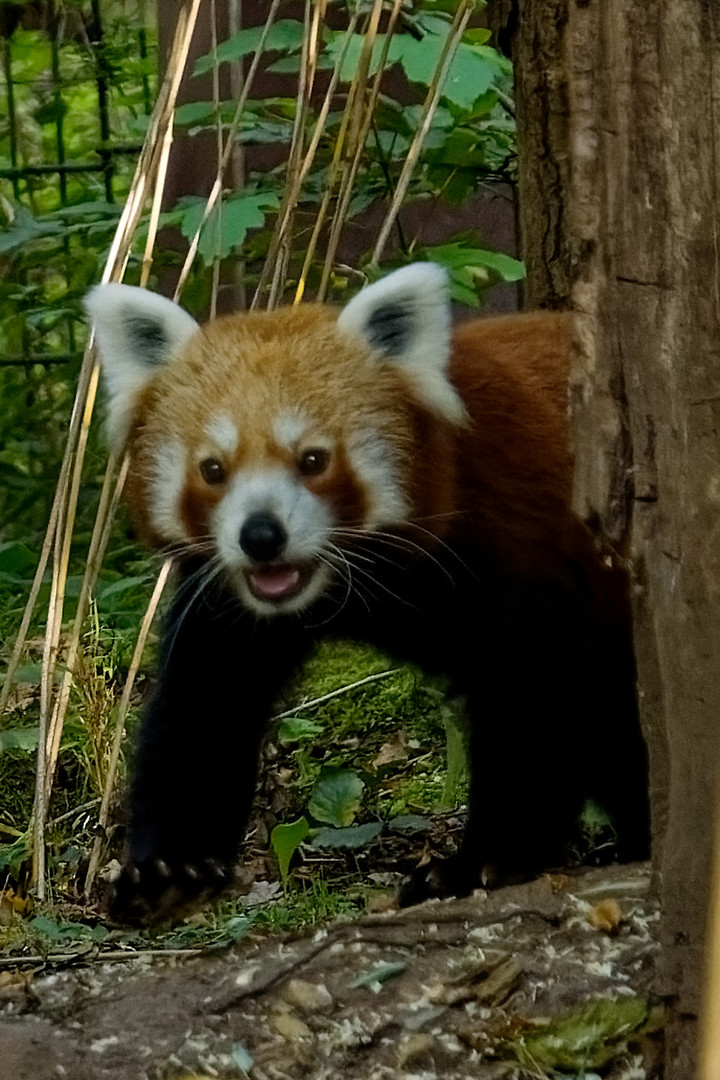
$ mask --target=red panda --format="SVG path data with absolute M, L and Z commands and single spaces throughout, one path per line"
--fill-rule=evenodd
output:
M 131 454 L 126 496 L 137 527 L 152 546 L 177 553 L 181 576 L 165 631 L 158 682 L 142 723 L 131 792 L 128 852 L 111 904 L 118 918 L 156 918 L 223 887 L 229 878 L 255 787 L 259 746 L 274 699 L 320 637 L 334 635 L 372 641 L 397 657 L 446 674 L 467 700 L 472 774 L 466 831 L 457 856 L 416 876 L 406 895 L 465 894 L 478 884 L 522 879 L 563 861 L 574 825 L 587 795 L 601 799 L 616 820 L 618 858 L 644 857 L 647 843 L 646 763 L 635 710 L 633 662 L 623 573 L 605 564 L 570 505 L 571 463 L 566 420 L 570 325 L 567 314 L 541 313 L 469 321 L 452 332 L 446 275 L 436 264 L 418 263 L 397 271 L 360 292 L 343 310 L 316 304 L 218 318 L 202 327 L 167 299 L 124 285 L 99 285 L 87 299 L 107 388 L 110 437 Z

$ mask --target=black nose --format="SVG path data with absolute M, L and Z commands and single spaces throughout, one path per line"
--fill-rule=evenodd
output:
M 240 532 L 240 545 L 244 552 L 252 559 L 263 562 L 277 559 L 282 553 L 287 541 L 287 534 L 282 524 L 272 514 L 261 512 L 250 515 L 243 525 Z

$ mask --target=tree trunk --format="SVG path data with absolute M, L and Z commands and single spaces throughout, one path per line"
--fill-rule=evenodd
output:
M 720 325 L 718 150 L 719 3 L 707 0 L 517 0 L 515 44 L 520 137 L 521 217 L 531 301 L 550 307 L 567 302 L 577 311 L 577 355 L 571 397 L 576 456 L 576 506 L 603 543 L 627 560 L 632 584 L 640 707 L 650 755 L 654 861 L 662 902 L 662 952 L 657 974 L 658 990 L 671 1001 L 666 1078 L 692 1077 L 711 857 L 713 791 L 720 727 Z

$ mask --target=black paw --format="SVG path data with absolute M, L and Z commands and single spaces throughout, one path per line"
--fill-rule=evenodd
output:
M 183 917 L 223 890 L 232 880 L 232 870 L 222 861 L 211 858 L 196 862 L 168 862 L 158 858 L 137 863 L 129 862 L 123 866 L 118 877 L 109 885 L 105 905 L 110 920 L 121 924 L 146 925 Z
M 479 869 L 476 861 L 459 854 L 446 859 L 433 859 L 425 865 L 417 868 L 401 885 L 399 896 L 400 907 L 408 907 L 433 898 L 465 897 L 478 888 L 493 889 L 522 883 L 534 879 L 541 871 L 540 867 L 502 865 L 492 862 L 485 862 Z
M 475 865 L 469 865 L 467 860 L 461 859 L 459 855 L 444 859 L 437 858 L 419 867 L 405 879 L 400 888 L 399 901 L 401 907 L 408 907 L 433 898 L 464 897 L 482 885 L 480 873 Z

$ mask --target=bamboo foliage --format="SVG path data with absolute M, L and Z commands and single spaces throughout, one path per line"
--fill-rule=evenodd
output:
M 321 34 L 328 0 L 305 0 L 303 41 L 294 126 L 289 151 L 284 195 L 251 306 L 274 306 L 285 291 L 289 257 L 296 228 L 295 215 L 304 182 L 316 158 L 337 91 L 346 51 L 358 30 L 365 38 L 355 75 L 348 89 L 321 204 L 311 233 L 295 293 L 296 304 L 303 299 L 308 274 L 325 228 L 328 236 L 318 295 L 322 299 L 327 293 L 350 200 L 381 88 L 391 39 L 403 7 L 403 0 L 376 0 L 352 5 L 343 46 L 338 54 L 312 128 L 308 121 L 316 89 Z M 75 616 L 65 640 L 62 633 L 69 560 L 88 439 L 98 387 L 98 369 L 91 340 L 83 360 L 51 514 L 31 592 L 0 694 L 0 715 L 7 706 L 17 669 L 24 651 L 42 580 L 51 563 L 52 577 L 42 661 L 40 724 L 34 807 L 31 825 L 34 889 L 41 900 L 46 894 L 45 834 L 57 760 L 74 677 L 83 646 L 83 631 L 127 472 L 127 460 L 111 454 L 106 469 Z M 122 281 L 140 219 L 147 214 L 148 230 L 141 261 L 141 284 L 145 286 L 151 273 L 173 131 L 173 114 L 202 0 L 183 0 L 165 74 L 129 192 L 106 263 L 102 281 Z M 179 275 L 175 299 L 180 297 L 195 260 L 203 226 L 220 203 L 237 147 L 236 137 L 260 63 L 266 38 L 277 16 L 281 0 L 271 0 L 256 52 L 241 83 L 233 116 L 225 131 L 218 120 L 215 180 Z M 422 117 L 373 253 L 373 262 L 379 260 L 399 211 L 440 97 L 444 80 L 473 8 L 473 0 L 461 0 L 422 110 Z M 145 644 L 172 562 L 165 559 L 144 618 L 116 714 L 113 743 L 99 814 L 100 832 L 107 826 L 126 715 Z M 95 839 L 85 890 L 90 895 L 102 855 L 101 837 Z M 380 23 L 385 15 L 385 39 L 374 73 L 370 74 Z M 219 83 L 216 64 L 213 91 L 219 117 Z M 211 310 L 215 310 L 218 275 L 214 274 Z

